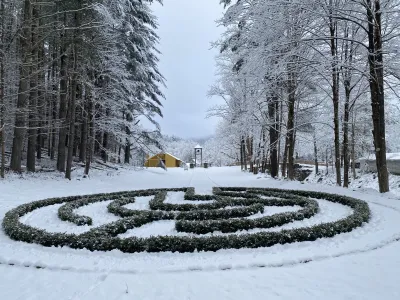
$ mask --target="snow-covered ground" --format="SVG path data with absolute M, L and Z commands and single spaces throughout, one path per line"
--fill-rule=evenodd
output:
M 8 210 L 23 203 L 51 197 L 152 188 L 179 187 L 194 186 L 197 194 L 210 194 L 213 186 L 275 187 L 286 189 L 302 189 L 343 194 L 368 201 L 372 212 L 372 217 L 369 223 L 351 232 L 315 241 L 255 249 L 223 250 L 217 252 L 187 253 L 144 253 L 128 254 L 117 251 L 105 252 L 93 252 L 63 248 L 49 248 L 10 240 L 4 233 L 0 231 L 0 299 L 105 299 L 236 299 L 400 299 L 400 289 L 397 282 L 400 275 L 400 202 L 395 194 L 381 195 L 372 189 L 360 191 L 347 190 L 320 184 L 304 184 L 282 180 L 274 180 L 241 172 L 237 167 L 192 170 L 170 169 L 166 172 L 160 169 L 123 170 L 113 174 L 96 173 L 89 179 L 66 181 L 60 177 L 45 175 L 22 179 L 14 177 L 0 183 L 0 221 Z M 57 205 L 36 210 L 20 219 L 26 224 L 56 232 L 80 232 L 88 230 L 90 226 L 79 227 L 59 220 L 57 216 Z M 352 212 L 349 208 L 319 199 L 320 211 L 317 215 L 307 220 L 294 222 L 272 230 L 301 227 L 340 219 Z M 114 221 L 118 218 L 106 211 L 109 200 L 80 208 L 76 212 L 93 218 L 93 227 Z M 161 221 L 125 233 L 142 236 L 176 234 L 173 221 Z M 126 205 L 132 209 L 148 209 L 148 202 L 152 197 L 141 197 L 133 204 Z M 300 208 L 267 207 L 263 215 L 296 210 Z M 168 193 L 167 202 L 180 203 L 184 202 L 182 193 Z
M 379 187 L 376 173 L 364 172 L 357 168 L 357 178 L 353 180 L 351 170 L 350 173 L 350 178 L 349 189 L 366 193 L 374 193 L 379 190 Z M 334 171 L 329 166 L 329 173 L 325 175 L 326 171 L 326 166 L 319 166 L 320 174 L 316 176 L 314 166 L 308 165 L 305 167 L 307 167 L 313 170 L 313 171 L 304 182 L 311 183 L 317 183 L 325 185 L 336 186 L 336 176 Z M 400 199 L 400 176 L 391 174 L 389 174 L 389 184 L 390 192 L 385 195 L 390 198 Z M 342 182 L 343 180 L 343 168 L 342 170 Z

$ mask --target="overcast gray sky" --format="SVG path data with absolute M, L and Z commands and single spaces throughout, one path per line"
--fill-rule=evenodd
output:
M 164 0 L 164 5 L 155 4 L 151 6 L 158 18 L 159 26 L 158 33 L 161 39 L 158 47 L 162 54 L 160 58 L 160 70 L 166 79 L 167 89 L 163 90 L 166 96 L 163 110 L 164 118 L 159 120 L 163 134 L 174 135 L 182 137 L 201 137 L 213 134 L 217 119 L 205 119 L 207 110 L 220 100 L 216 98 L 207 99 L 207 92 L 215 80 L 215 57 L 219 51 L 211 49 L 210 42 L 217 40 L 223 29 L 214 22 L 221 17 L 223 12 L 223 7 L 219 4 L 219 0 Z

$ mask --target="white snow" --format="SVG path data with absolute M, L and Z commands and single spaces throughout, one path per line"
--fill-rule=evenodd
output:
M 149 205 L 149 201 L 153 199 L 155 197 L 153 196 L 145 196 L 141 197 L 135 197 L 135 202 L 123 206 L 129 209 L 136 210 L 148 210 L 150 209 Z
M 53 205 L 34 210 L 34 211 L 27 214 L 21 218 L 22 223 L 41 229 L 44 229 L 50 232 L 69 233 L 80 234 L 90 230 L 91 228 L 100 226 L 117 220 L 120 218 L 107 212 L 107 205 L 113 201 L 103 201 L 84 206 L 77 209 L 74 212 L 80 215 L 91 217 L 93 224 L 91 225 L 77 226 L 73 223 L 61 221 L 58 217 L 58 209 L 62 204 Z
M 141 237 L 148 237 L 160 235 L 187 235 L 185 234 L 178 234 L 178 233 L 175 229 L 175 221 L 171 220 L 161 220 L 163 221 L 158 221 L 143 225 L 143 226 L 129 230 L 126 233 L 118 235 L 121 238 L 125 238 L 134 236 Z
M 398 153 L 386 153 L 386 159 L 389 160 L 399 160 L 400 158 L 400 153 L 396 152 Z M 374 160 L 376 159 L 374 154 L 371 154 L 365 157 L 359 158 L 359 160 Z
M 184 200 L 184 192 L 167 192 L 167 194 L 166 198 L 164 202 L 170 204 L 191 204 L 196 205 L 204 203 L 210 203 L 215 201 L 213 200 L 208 200 L 192 201 Z
M 265 216 L 270 216 L 274 214 L 286 212 L 292 212 L 300 210 L 302 207 L 296 205 L 294 206 L 283 206 L 279 207 L 273 206 L 265 206 L 264 208 L 264 212 L 255 214 L 245 218 L 249 219 L 254 219 L 259 218 Z
M 12 241 L 0 230 L 0 299 L 86 299 L 90 300 L 99 299 L 231 299 L 235 300 L 250 299 L 400 299 L 399 279 L 400 270 L 400 203 L 393 194 L 384 195 L 368 190 L 360 192 L 327 186 L 269 179 L 241 172 L 237 167 L 226 168 L 192 169 L 185 171 L 179 168 L 166 171 L 155 169 L 137 171 L 125 170 L 115 177 L 97 173 L 90 179 L 69 181 L 38 176 L 29 180 L 14 178 L 0 183 L 0 221 L 8 210 L 23 203 L 51 197 L 152 188 L 193 186 L 199 194 L 209 194 L 213 186 L 275 187 L 286 189 L 299 189 L 337 193 L 363 199 L 369 203 L 372 213 L 372 220 L 359 229 L 327 239 L 255 249 L 223 250 L 215 252 L 187 253 L 144 253 L 128 254 L 117 251 L 95 252 L 65 248 L 48 248 L 33 244 Z M 26 224 L 58 232 L 75 232 L 80 227 L 57 219 L 57 206 L 39 209 L 21 218 Z M 336 220 L 352 213 L 348 207 L 318 199 L 321 211 L 312 218 L 284 225 L 291 228 Z M 106 207 L 109 201 L 78 208 L 75 212 L 92 217 L 95 226 L 110 222 L 118 218 L 108 213 Z M 164 221 L 149 224 L 138 228 L 135 234 L 141 236 L 170 234 L 174 229 L 174 221 Z M 134 209 L 148 209 L 148 202 L 152 197 L 138 197 L 136 203 L 125 206 Z M 266 213 L 275 213 L 300 208 L 266 207 Z M 167 201 L 184 201 L 176 192 Z M 190 203 L 205 203 L 202 201 L 185 201 Z M 41 270 L 34 267 L 46 267 Z
M 165 153 L 165 154 L 170 156 L 176 160 L 181 161 L 183 161 L 170 153 L 166 152 Z

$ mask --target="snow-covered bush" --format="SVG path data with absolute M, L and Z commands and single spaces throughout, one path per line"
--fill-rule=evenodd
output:
M 261 205 L 261 207 L 270 206 L 293 206 L 297 205 L 304 208 L 295 212 L 287 212 L 275 214 L 271 216 L 266 216 L 254 219 L 215 219 L 217 218 L 210 219 L 205 222 L 201 221 L 176 221 L 176 227 L 177 231 L 184 232 L 189 232 L 199 234 L 204 234 L 216 231 L 220 231 L 224 233 L 231 233 L 242 230 L 247 230 L 257 228 L 270 228 L 280 226 L 294 221 L 312 217 L 318 212 L 319 208 L 318 203 L 314 200 L 288 194 L 283 195 L 275 192 L 271 193 L 267 191 L 266 195 L 274 197 L 282 197 L 286 199 L 282 199 L 278 198 L 266 199 L 257 198 L 259 199 L 245 198 L 231 202 L 231 205 L 247 205 L 254 203 L 253 205 Z M 242 197 L 244 193 L 227 193 L 221 192 L 221 194 L 229 195 L 232 197 Z M 249 197 L 253 196 L 255 194 L 250 194 Z
M 66 246 L 77 249 L 87 249 L 93 251 L 108 251 L 117 249 L 123 252 L 153 252 L 168 251 L 177 252 L 216 251 L 222 249 L 230 249 L 268 247 L 272 245 L 315 240 L 350 231 L 368 221 L 370 217 L 370 211 L 367 202 L 344 196 L 317 192 L 290 190 L 251 188 L 241 188 L 214 188 L 214 195 L 205 197 L 195 195 L 192 188 L 144 190 L 59 198 L 53 198 L 21 205 L 6 213 L 2 225 L 5 232 L 11 239 L 48 246 Z M 318 212 L 318 203 L 313 199 L 322 199 L 348 206 L 353 209 L 353 213 L 347 217 L 334 222 L 319 224 L 314 226 L 270 232 L 205 236 L 154 236 L 147 238 L 132 237 L 128 238 L 117 237 L 129 230 L 159 220 L 176 220 L 176 230 L 198 233 L 205 233 L 217 231 L 232 232 L 254 228 L 269 228 L 310 217 Z M 20 223 L 20 217 L 37 209 L 51 205 L 67 203 L 59 209 L 59 217 L 79 225 L 90 224 L 92 219 L 74 213 L 74 209 L 93 202 L 113 200 L 108 206 L 108 211 L 124 218 L 111 223 L 100 226 L 81 234 L 52 233 Z M 299 211 L 282 213 L 250 220 L 241 217 L 262 212 L 265 206 L 293 206 L 298 205 L 303 208 Z M 197 205 L 191 204 L 177 204 L 165 203 L 167 191 L 183 191 L 190 200 L 206 199 L 214 201 Z M 135 196 L 155 196 L 150 204 L 151 210 L 131 210 L 123 206 L 135 202 Z

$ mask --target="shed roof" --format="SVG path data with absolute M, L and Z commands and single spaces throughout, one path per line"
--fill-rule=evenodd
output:
M 171 154 L 170 153 L 164 152 L 165 153 L 160 153 L 156 154 L 149 158 L 150 159 L 158 158 L 160 154 L 163 154 L 168 155 L 175 159 L 179 161 L 183 161 L 182 160 Z
M 199 145 L 195 146 L 195 149 L 202 149 L 202 147 L 198 144 Z
M 400 153 L 386 153 L 386 159 L 389 160 L 400 160 Z M 359 158 L 359 160 L 376 160 L 375 155 L 376 154 L 370 154 L 367 156 Z
M 183 161 L 182 160 L 171 154 L 166 152 L 167 153 L 163 153 L 170 156 L 179 161 Z

